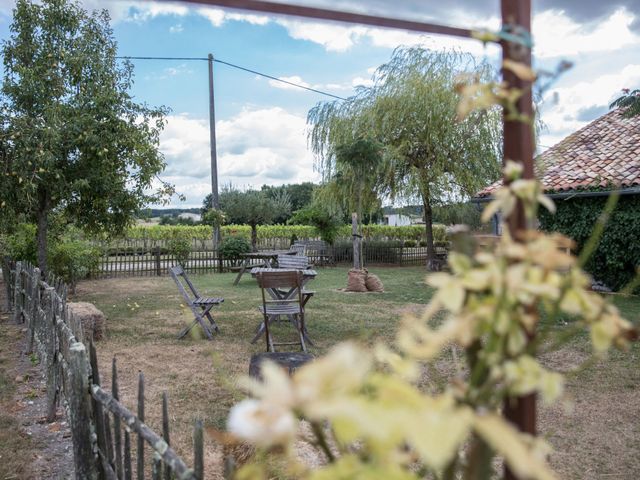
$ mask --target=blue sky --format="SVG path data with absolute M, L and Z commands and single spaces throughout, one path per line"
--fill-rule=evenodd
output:
M 404 44 L 419 44 L 432 48 L 460 48 L 498 63 L 497 49 L 484 50 L 478 43 L 445 37 L 416 35 L 405 32 L 281 17 L 270 17 L 242 12 L 161 2 L 82 0 L 86 8 L 108 8 L 112 14 L 114 31 L 121 55 L 199 57 L 212 53 L 216 58 L 345 97 L 353 94 L 355 85 L 367 85 L 375 68 L 388 60 L 394 47 Z M 540 139 L 540 144 L 548 147 L 607 111 L 607 105 L 623 88 L 640 86 L 640 60 L 635 54 L 640 44 L 640 3 L 636 0 L 601 2 L 593 0 L 547 0 L 534 3 L 535 62 L 538 67 L 551 69 L 562 59 L 576 63 L 546 94 L 541 117 L 547 126 Z M 330 100 L 318 94 L 290 87 L 215 63 L 215 84 L 220 184 L 231 182 L 243 187 L 319 180 L 312 155 L 306 147 L 306 113 L 319 101 Z M 135 61 L 135 84 L 133 92 L 139 101 L 172 108 L 160 145 L 168 165 L 163 177 L 174 184 L 188 198 L 183 204 L 175 200 L 172 206 L 199 206 L 210 189 L 207 72 L 207 62 L 169 61 Z M 296 3 L 335 7 L 423 20 L 435 16 L 440 23 L 469 27 L 498 27 L 499 2 L 463 0 L 449 2 L 362 0 L 301 0 Z M 0 0 L 0 38 L 7 38 L 13 0 Z

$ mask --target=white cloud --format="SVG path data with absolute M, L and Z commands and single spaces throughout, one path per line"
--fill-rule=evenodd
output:
M 306 82 L 298 75 L 286 77 L 277 77 L 281 80 L 288 82 L 294 83 L 304 87 L 311 88 L 311 85 Z M 269 81 L 269 85 L 276 88 L 288 90 L 300 90 L 298 87 L 271 79 Z
M 597 25 L 576 23 L 562 10 L 547 10 L 535 16 L 533 22 L 533 29 L 535 45 L 534 50 L 534 56 L 541 58 L 546 57 L 569 56 L 588 53 L 613 51 L 621 48 L 640 43 L 640 37 L 630 30 L 630 26 L 637 17 L 637 13 L 632 14 L 623 8 L 618 10 L 607 19 Z
M 358 86 L 362 86 L 369 87 L 373 85 L 373 80 L 370 78 L 356 77 L 352 79 L 351 85 L 354 87 Z
M 542 119 L 546 125 L 548 130 L 541 135 L 540 144 L 547 146 L 551 146 L 573 132 L 583 127 L 595 118 L 608 111 L 609 104 L 621 94 L 621 89 L 635 86 L 640 84 L 640 64 L 632 64 L 627 66 L 619 72 L 603 75 L 560 88 L 551 89 L 545 97 L 545 103 L 542 110 Z M 558 102 L 553 102 L 556 97 Z
M 144 79 L 147 80 L 164 80 L 168 78 L 177 76 L 182 75 L 189 75 L 194 72 L 184 63 L 174 67 L 169 67 L 165 68 L 159 73 L 153 73 L 145 76 Z
M 229 120 L 221 120 L 216 123 L 218 155 L 219 183 L 223 185 L 230 182 L 241 187 L 249 186 L 258 187 L 264 184 L 277 184 L 319 180 L 319 176 L 313 171 L 313 156 L 307 149 L 305 132 L 306 124 L 305 118 L 291 114 L 279 107 L 262 109 L 246 109 Z M 198 206 L 210 189 L 210 157 L 208 121 L 183 114 L 169 116 L 165 130 L 161 134 L 160 150 L 164 153 L 168 166 L 162 178 L 175 184 L 179 192 L 187 194 L 187 204 Z
M 267 16 L 250 14 L 227 13 L 226 18 L 233 21 L 243 21 L 249 23 L 253 25 L 265 25 L 270 22 L 270 18 Z
M 215 27 L 219 27 L 224 23 L 225 17 L 225 13 L 222 9 L 206 8 L 200 8 L 196 10 L 196 13 L 204 17 L 209 20 L 211 24 Z
M 285 19 L 278 19 L 276 22 L 286 28 L 290 36 L 295 39 L 310 41 L 322 45 L 326 50 L 331 51 L 342 52 L 350 49 L 366 32 L 367 28 L 359 26 L 346 26 L 327 23 Z
M 197 14 L 202 16 L 209 20 L 214 27 L 219 27 L 227 21 L 237 21 L 246 22 L 255 25 L 266 25 L 270 21 L 269 17 L 260 15 L 251 14 L 231 13 L 221 9 L 204 7 L 196 10 Z

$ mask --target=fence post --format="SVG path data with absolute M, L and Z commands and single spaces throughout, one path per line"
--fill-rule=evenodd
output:
M 91 401 L 89 389 L 89 368 L 85 346 L 79 342 L 74 342 L 69 349 L 69 360 L 68 379 L 70 387 L 68 400 L 69 406 L 70 425 L 73 438 L 75 473 L 76 479 L 87 479 L 91 480 L 98 479 L 98 469 L 93 449 L 94 441 Z
M 161 263 L 160 250 L 160 246 L 156 244 L 155 253 L 156 274 L 156 275 L 161 277 Z
M 5 284 L 6 292 L 6 303 L 7 311 L 12 311 L 13 305 L 13 294 L 14 282 L 12 276 L 12 262 L 9 257 L 3 255 L 2 262 L 2 272 L 3 280 Z
M 15 271 L 14 296 L 14 314 L 13 318 L 15 324 L 20 323 L 22 305 L 20 301 L 20 297 L 22 290 L 22 261 L 17 261 Z

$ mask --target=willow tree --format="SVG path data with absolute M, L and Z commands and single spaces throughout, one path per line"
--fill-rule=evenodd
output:
M 378 187 L 393 200 L 414 201 L 417 197 L 423 205 L 428 257 L 428 268 L 432 268 L 435 255 L 432 224 L 432 210 L 434 206 L 471 196 L 476 191 L 500 176 L 501 117 L 499 110 L 474 113 L 461 120 L 457 116 L 458 95 L 455 87 L 461 77 L 476 76 L 486 80 L 493 75 L 488 65 L 476 63 L 472 56 L 454 51 L 436 52 L 419 48 L 402 48 L 395 49 L 390 61 L 376 70 L 372 87 L 359 89 L 356 95 L 343 102 L 336 101 L 317 105 L 309 112 L 308 121 L 312 126 L 310 133 L 310 144 L 318 159 L 320 171 L 329 172 L 336 168 L 336 148 L 343 140 L 369 134 L 384 146 L 384 165 L 377 175 Z
M 364 213 L 370 214 L 380 208 L 380 201 L 377 192 L 379 185 L 379 174 L 382 163 L 382 156 L 381 145 L 369 138 L 359 138 L 350 143 L 336 145 L 335 151 L 335 171 L 329 181 L 320 188 L 318 196 L 328 205 L 334 204 L 349 212 L 352 212 L 353 236 L 354 268 L 359 269 L 363 267 L 360 239 L 362 235 L 362 225 Z

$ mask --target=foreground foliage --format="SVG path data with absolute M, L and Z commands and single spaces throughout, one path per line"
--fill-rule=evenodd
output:
M 371 478 L 411 479 L 426 478 L 491 478 L 494 455 L 500 456 L 519 479 L 555 479 L 545 460 L 550 447 L 541 439 L 518 432 L 499 412 L 504 403 L 522 395 L 540 394 L 545 402 L 557 401 L 563 394 L 563 376 L 540 365 L 536 355 L 563 342 L 540 334 L 529 342 L 540 322 L 539 308 L 552 320 L 560 314 L 574 317 L 573 335 L 587 328 L 595 354 L 601 354 L 613 346 L 623 348 L 637 335 L 631 324 L 622 318 L 617 308 L 589 289 L 590 280 L 570 254 L 558 247 L 567 240 L 556 234 L 548 235 L 529 230 L 518 243 L 505 233 L 494 252 L 475 251 L 468 238 L 460 238 L 457 251 L 450 256 L 451 273 L 434 273 L 426 279 L 437 291 L 421 316 L 406 315 L 392 348 L 379 343 L 373 352 L 350 343 L 339 345 L 326 356 L 298 370 L 291 379 L 274 364 L 263 368 L 264 383 L 247 379 L 244 383 L 253 396 L 232 408 L 227 426 L 236 439 L 253 443 L 260 451 L 283 456 L 289 477 L 310 479 Z M 530 220 L 536 217 L 538 201 L 553 210 L 553 204 L 541 194 L 537 181 L 520 179 L 521 166 L 509 162 L 504 173 L 513 182 L 501 190 L 485 212 L 486 217 L 499 210 L 507 219 L 520 199 Z M 429 372 L 436 359 L 450 349 L 465 355 L 458 374 L 442 387 L 431 381 L 428 392 L 418 388 L 418 380 L 425 370 Z M 328 464 L 313 471 L 297 459 L 292 442 L 303 439 L 324 453 Z M 256 462 L 243 466 L 236 478 L 269 478 L 273 462 Z M 310 422 L 311 434 L 301 434 L 300 421 Z

